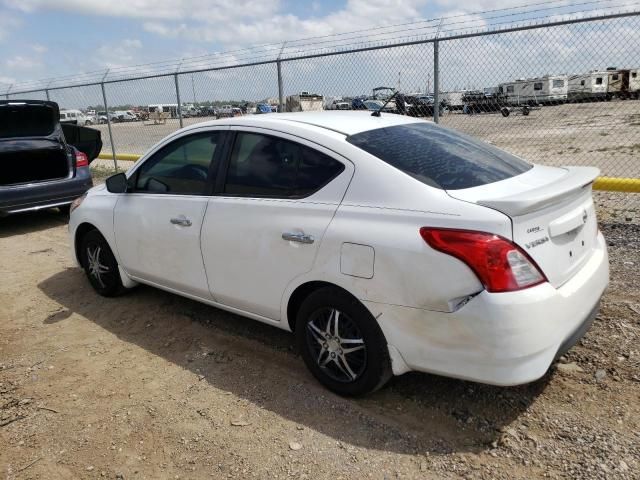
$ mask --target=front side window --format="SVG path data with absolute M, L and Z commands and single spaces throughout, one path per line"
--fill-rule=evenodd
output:
M 208 132 L 180 138 L 165 146 L 139 168 L 135 176 L 135 192 L 141 192 L 192 195 L 201 195 L 206 193 L 209 185 L 214 181 L 210 172 L 215 172 L 215 167 L 211 168 L 216 149 L 222 138 L 221 132 Z
M 634 72 L 631 74 L 632 78 L 637 78 L 637 72 Z
M 543 88 L 543 86 L 542 82 L 536 82 L 538 83 L 534 83 L 534 90 L 539 91 L 541 91 Z
M 530 169 L 531 165 L 512 155 L 491 145 L 455 131 L 425 122 L 420 122 L 371 130 L 349 136 L 347 141 L 365 151 L 427 185 L 437 188 L 451 190 L 470 188 L 495 182 L 516 176 Z
M 614 74 L 612 77 L 612 80 L 616 81 L 616 80 L 620 79 L 619 78 L 618 74 Z
M 603 80 L 602 77 L 597 77 L 596 80 L 596 85 L 601 85 L 603 84 Z
M 238 195 L 250 197 L 273 197 L 282 198 L 307 196 L 320 189 L 344 170 L 344 164 L 308 147 L 281 138 L 240 131 L 237 135 L 231 155 L 224 190 L 225 194 Z

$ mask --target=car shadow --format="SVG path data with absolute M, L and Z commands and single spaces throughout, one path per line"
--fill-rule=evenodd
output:
M 217 389 L 228 392 L 280 416 L 348 444 L 408 454 L 422 453 L 445 454 L 456 452 L 479 452 L 500 441 L 503 431 L 525 411 L 545 389 L 551 374 L 529 385 L 506 388 L 496 387 L 420 373 L 411 373 L 395 378 L 383 389 L 364 398 L 352 399 L 339 397 L 323 388 L 311 377 L 294 348 L 294 337 L 290 333 L 151 287 L 141 286 L 120 298 L 103 298 L 94 293 L 80 268 L 69 268 L 42 281 L 38 286 L 43 293 L 60 305 L 61 309 L 43 320 L 47 324 L 60 322 L 77 313 L 121 339 L 192 372 Z
M 54 208 L 36 211 L 14 214 L 4 217 L 0 217 L 0 238 L 6 238 L 49 229 L 57 227 L 68 223 L 68 214 L 62 213 Z

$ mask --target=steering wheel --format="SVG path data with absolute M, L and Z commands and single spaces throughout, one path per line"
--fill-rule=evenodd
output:
M 208 176 L 208 168 L 201 165 L 189 164 L 184 166 L 180 169 L 182 173 L 191 178 L 201 180 L 207 180 Z

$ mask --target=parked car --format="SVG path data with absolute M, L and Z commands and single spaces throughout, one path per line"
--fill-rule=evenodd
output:
M 256 105 L 255 113 L 258 114 L 272 113 L 272 110 L 270 105 L 262 103 L 260 103 Z
M 101 111 L 102 112 L 98 112 L 98 120 L 100 124 L 106 124 L 108 123 L 107 118 L 107 112 Z M 120 117 L 115 113 L 114 112 L 110 112 L 108 113 L 109 121 L 112 123 L 117 123 L 121 121 Z
M 112 297 L 141 282 L 295 332 L 302 357 L 313 375 L 329 389 L 344 395 L 366 394 L 382 386 L 392 375 L 417 370 L 498 385 L 522 384 L 542 377 L 552 362 L 583 335 L 597 312 L 600 298 L 608 282 L 607 245 L 597 226 L 591 188 L 599 170 L 589 167 L 554 167 L 534 165 L 483 142 L 424 120 L 386 113 L 376 117 L 367 112 L 322 112 L 254 116 L 200 123 L 171 134 L 141 158 L 128 172 L 112 176 L 73 205 L 69 230 L 76 257 L 97 293 Z
M 114 114 L 117 118 L 119 122 L 129 122 L 138 120 L 138 118 L 133 112 L 129 111 L 118 111 L 114 112 Z
M 0 176 L 0 216 L 52 207 L 56 207 L 66 212 L 73 200 L 87 191 L 92 185 L 89 163 L 99 154 L 102 145 L 100 131 L 67 123 L 61 125 L 58 105 L 54 102 L 30 100 L 0 100 L 0 162 L 3 166 Z

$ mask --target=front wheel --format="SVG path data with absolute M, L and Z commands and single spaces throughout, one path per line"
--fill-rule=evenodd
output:
M 356 299 L 342 290 L 330 286 L 312 293 L 302 304 L 297 315 L 296 332 L 298 346 L 306 365 L 316 379 L 326 387 L 338 394 L 348 396 L 356 396 L 368 394 L 382 387 L 391 377 L 392 373 L 386 340 L 376 321 L 368 310 Z
M 117 262 L 107 242 L 101 234 L 96 230 L 91 230 L 81 239 L 81 264 L 89 281 L 98 294 L 107 297 L 112 297 L 118 295 L 124 291 L 120 276 Z

